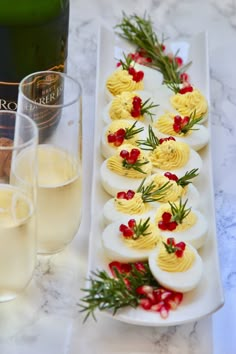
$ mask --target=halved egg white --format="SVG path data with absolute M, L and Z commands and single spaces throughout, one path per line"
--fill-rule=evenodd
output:
M 119 191 L 122 191 L 128 189 L 126 188 L 133 190 L 137 190 L 144 177 L 148 175 L 144 174 L 142 178 L 130 178 L 125 176 L 121 176 L 110 170 L 107 166 L 107 160 L 106 160 L 102 163 L 100 172 L 102 185 L 105 191 L 112 196 L 115 197 Z
M 184 272 L 171 272 L 163 271 L 158 265 L 157 261 L 160 250 L 159 246 L 154 250 L 151 253 L 148 260 L 150 269 L 153 275 L 158 282 L 163 286 L 171 290 L 184 293 L 192 290 L 197 287 L 197 286 L 201 280 L 203 271 L 203 262 L 196 249 L 189 244 L 185 243 L 191 250 L 195 254 L 195 258 L 191 268 Z
M 169 171 L 170 172 L 177 175 L 177 177 L 179 177 L 183 176 L 186 172 L 190 171 L 195 168 L 197 168 L 199 172 L 200 173 L 203 164 L 202 159 L 198 153 L 194 150 L 191 147 L 190 150 L 189 159 L 188 161 L 183 167 L 175 169 L 168 169 L 162 168 L 164 169 L 158 168 L 153 165 L 153 173 L 164 173 Z
M 150 110 L 153 115 L 153 120 L 157 119 L 155 117 L 160 115 L 162 112 L 161 108 L 160 110 L 160 102 L 156 99 L 154 98 L 150 92 L 146 91 L 138 91 L 133 92 L 142 99 L 142 102 L 144 102 L 149 99 L 150 99 L 150 104 L 151 102 L 154 104 L 159 105 L 159 106 L 155 107 Z M 113 97 L 103 110 L 102 117 L 105 124 L 109 124 L 113 121 L 110 117 L 110 114 L 109 114 L 112 103 Z M 152 124 L 152 120 L 150 116 L 146 114 L 144 114 L 144 119 L 140 122 L 146 125 L 151 124 Z M 127 117 L 128 120 L 137 121 L 139 120 L 137 118 Z
M 195 224 L 188 228 L 189 229 L 177 231 L 177 230 L 170 231 L 166 230 L 161 230 L 161 235 L 166 239 L 170 237 L 174 237 L 177 243 L 178 242 L 182 241 L 189 244 L 195 248 L 198 249 L 203 246 L 205 242 L 208 235 L 208 222 L 205 216 L 199 211 L 193 208 L 191 208 L 191 212 L 195 214 L 197 219 Z
M 186 190 L 185 194 L 183 194 L 181 198 L 183 203 L 187 200 L 188 200 L 188 204 L 192 206 L 194 208 L 198 208 L 198 207 L 200 203 L 200 194 L 197 188 L 191 183 L 190 183 L 186 186 Z M 148 184 L 152 182 L 155 178 L 155 176 L 160 176 L 160 174 L 161 173 L 155 173 L 157 174 L 153 174 L 148 177 L 147 178 L 145 184 Z M 163 202 L 160 200 L 161 201 L 156 201 L 152 203 L 158 208 L 166 202 Z M 164 175 L 164 173 L 161 174 L 162 175 Z M 178 201 L 176 200 L 177 201 L 172 201 L 174 202 Z
M 112 123 L 108 124 L 103 130 L 101 140 L 101 149 L 102 155 L 106 158 L 108 158 L 116 153 L 117 149 L 117 147 L 113 144 L 109 144 L 107 140 L 107 133 L 109 130 L 109 128 Z M 142 123 L 137 121 L 135 125 L 135 129 L 143 128 L 143 131 L 137 134 L 136 136 L 136 140 L 142 139 L 146 139 L 147 135 L 147 127 L 143 124 Z M 135 123 L 134 121 L 126 120 L 119 120 L 118 122 L 120 123 L 120 127 L 122 127 L 122 124 L 127 124 L 128 121 L 128 123 L 130 127 Z M 129 140 L 125 140 L 123 144 L 127 144 L 127 141 L 129 144 Z M 122 145 L 118 146 L 121 147 Z
M 136 249 L 132 247 L 127 246 L 123 240 L 123 236 L 119 230 L 120 225 L 122 224 L 122 220 L 112 223 L 106 226 L 102 234 L 102 241 L 105 252 L 108 258 L 112 260 L 116 260 L 120 262 L 127 262 L 146 261 L 153 249 Z M 135 218 L 138 222 L 139 219 Z
M 200 124 L 196 124 L 195 126 L 194 124 L 194 130 L 191 131 L 191 134 L 187 135 L 174 135 L 175 140 L 178 141 L 186 143 L 190 146 L 193 150 L 198 151 L 208 144 L 209 140 L 209 134 L 208 129 L 204 126 Z M 153 126 L 153 130 L 158 138 L 164 138 L 169 137 L 169 135 L 163 133 L 159 130 Z
M 104 204 L 103 211 L 104 222 L 105 224 L 109 224 L 118 220 L 122 220 L 122 222 L 127 222 L 129 219 L 139 217 L 137 218 L 142 218 L 146 219 L 146 218 L 150 217 L 151 220 L 153 220 L 157 209 L 158 207 L 154 204 L 156 203 L 147 203 L 149 204 L 149 208 L 145 213 L 137 214 L 129 214 L 121 212 L 120 211 L 116 209 L 115 203 L 115 199 L 111 198 Z

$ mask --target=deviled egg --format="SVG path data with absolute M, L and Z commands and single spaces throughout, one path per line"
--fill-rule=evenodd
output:
M 188 144 L 175 140 L 175 138 L 171 136 L 166 138 L 162 138 L 158 139 L 153 130 L 151 126 L 149 126 L 149 130 L 148 137 L 145 141 L 139 141 L 139 145 L 141 149 L 149 151 L 148 157 L 152 163 L 153 167 L 152 173 L 160 173 L 169 171 L 174 174 L 180 177 L 186 173 L 186 172 L 196 168 L 200 171 L 202 167 L 202 160 L 199 154 L 194 150 L 190 148 Z
M 194 115 L 182 117 L 178 114 L 177 115 L 170 111 L 162 115 L 157 119 L 153 125 L 154 130 L 156 135 L 160 138 L 165 138 L 169 136 L 174 136 L 177 142 L 178 141 L 187 143 L 190 147 L 196 151 L 200 150 L 208 143 L 209 139 L 209 133 L 207 128 L 201 124 L 197 124 L 201 122 L 201 118 L 195 118 Z
M 119 221 L 114 223 L 109 224 L 104 230 L 102 236 L 102 241 L 106 255 L 112 260 L 116 260 L 122 262 L 128 262 L 144 261 L 148 259 L 149 255 L 157 246 L 161 240 L 160 233 L 157 227 L 152 223 L 151 223 L 149 218 L 145 219 L 130 219 L 125 225 Z
M 152 121 L 157 114 L 161 114 L 162 111 L 159 111 L 160 106 L 158 101 L 154 100 L 150 92 L 144 91 L 138 91 L 126 92 L 126 91 L 119 94 L 112 99 L 105 107 L 103 113 L 103 119 L 106 124 L 116 120 L 126 119 L 135 121 L 139 121 L 145 124 L 151 124 Z
M 203 262 L 196 249 L 189 244 L 184 242 L 175 242 L 175 238 L 169 238 L 152 252 L 151 253 L 148 260 L 150 269 L 156 280 L 163 286 L 171 290 L 184 293 L 192 290 L 197 287 L 202 278 L 203 268 Z
M 136 190 L 139 186 L 143 178 L 149 176 L 152 170 L 152 164 L 149 160 L 146 153 L 140 149 L 130 144 L 126 144 L 118 148 L 116 154 L 110 157 L 103 162 L 101 166 L 101 180 L 103 187 L 107 193 L 114 197 L 119 191 L 127 189 L 127 185 L 131 190 Z
M 183 241 L 191 244 L 194 248 L 198 249 L 203 246 L 206 240 L 208 233 L 208 223 L 206 217 L 198 210 L 188 206 L 188 201 L 182 202 L 182 198 L 178 202 L 174 203 L 168 203 L 164 204 L 158 208 L 155 217 L 155 223 L 161 231 L 161 235 L 166 239 L 170 237 L 174 237 L 178 242 Z
M 205 121 L 207 117 L 208 107 L 208 103 L 206 99 L 199 89 L 193 87 L 189 85 L 187 87 L 183 87 L 183 88 L 179 90 L 179 92 L 171 96 L 170 99 L 171 104 L 181 115 L 186 116 L 190 116 L 191 114 L 195 114 L 195 117 L 198 118 L 202 117 L 204 118 L 200 121 L 203 122 Z

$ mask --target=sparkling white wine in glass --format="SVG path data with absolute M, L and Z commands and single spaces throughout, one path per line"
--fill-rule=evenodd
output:
M 15 115 L 17 128 L 15 131 L 14 141 L 9 142 L 4 136 L 0 136 L 0 162 L 1 166 L 0 181 L 0 302 L 14 299 L 17 295 L 23 291 L 30 281 L 32 277 L 35 265 L 36 253 L 36 221 L 35 214 L 36 192 L 36 146 L 38 137 L 36 125 L 28 118 L 14 113 L 0 111 L 0 122 L 2 117 L 8 115 L 10 116 Z M 27 176 L 18 174 L 16 170 L 16 162 L 21 154 L 28 150 L 29 152 L 25 167 L 28 172 Z
M 38 144 L 38 189 L 37 212 L 38 234 L 38 252 L 42 254 L 50 254 L 58 252 L 64 249 L 66 245 L 70 243 L 78 231 L 81 219 L 82 201 L 82 189 L 81 138 L 81 115 L 80 111 L 81 91 L 79 83 L 65 74 L 48 72 L 39 72 L 26 77 L 20 84 L 20 88 L 18 104 L 18 110 L 25 112 L 34 119 L 41 116 L 47 116 L 49 121 L 51 117 L 58 116 L 58 124 L 51 136 L 46 139 L 43 144 Z M 49 100 L 46 102 L 41 100 L 40 91 L 34 88 L 38 82 L 46 84 L 50 77 L 50 81 L 60 82 L 60 100 L 57 104 Z M 27 160 L 27 156 L 22 157 L 22 167 Z

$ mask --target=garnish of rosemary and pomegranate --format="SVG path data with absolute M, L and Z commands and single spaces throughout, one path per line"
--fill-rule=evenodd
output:
M 151 120 L 153 120 L 153 116 L 155 114 L 151 112 L 152 109 L 159 106 L 158 104 L 154 104 L 153 102 L 150 102 L 150 98 L 149 98 L 143 102 L 141 98 L 138 96 L 134 96 L 132 101 L 132 105 L 133 107 L 131 111 L 131 113 L 132 117 L 137 118 L 144 115 L 145 114 L 151 118 Z
M 123 12 L 123 17 L 121 22 L 115 26 L 116 32 L 119 36 L 127 40 L 133 44 L 137 46 L 137 52 L 141 52 L 143 57 L 149 58 L 145 64 L 150 66 L 159 71 L 163 74 L 165 84 L 174 83 L 178 86 L 183 82 L 183 75 L 191 63 L 187 63 L 186 65 L 182 65 L 182 59 L 178 57 L 178 52 L 171 56 L 166 54 L 165 51 L 164 38 L 160 41 L 158 37 L 153 28 L 153 24 L 149 16 L 140 17 L 136 14 L 128 16 Z M 131 55 L 130 58 L 133 60 Z
M 145 203 L 154 202 L 162 199 L 165 194 L 165 193 L 170 187 L 171 186 L 169 182 L 167 182 L 160 187 L 158 188 L 155 187 L 155 184 L 153 180 L 150 184 L 145 184 L 145 179 L 144 179 L 139 186 L 136 192 L 139 193 L 141 193 L 143 202 Z
M 152 233 L 148 232 L 147 231 L 150 225 L 150 217 L 143 222 L 141 219 L 138 223 L 137 223 L 135 219 L 131 219 L 128 221 L 128 225 L 122 224 L 120 225 L 119 230 L 125 238 L 130 238 L 134 240 L 136 240 L 142 236 L 144 237 L 151 234 Z
M 146 140 L 137 140 L 136 142 L 140 147 L 143 150 L 152 151 L 156 149 L 156 147 L 166 141 L 171 140 L 175 141 L 175 138 L 171 136 L 170 137 L 162 138 L 158 139 L 158 138 L 154 133 L 152 128 L 149 124 L 148 131 L 148 136 Z
M 193 182 L 189 181 L 198 176 L 198 168 L 196 168 L 186 172 L 185 175 L 179 178 L 178 176 L 170 172 L 165 172 L 164 175 L 166 177 L 170 180 L 172 180 L 176 182 L 179 185 L 184 188 L 186 186 L 191 183 Z
M 183 297 L 182 293 L 166 289 L 160 286 L 159 284 L 153 276 L 147 263 L 142 262 L 130 263 L 122 263 L 114 261 L 109 264 L 111 275 L 104 270 L 98 270 L 91 272 L 91 276 L 87 279 L 90 285 L 88 288 L 83 288 L 82 291 L 85 292 L 85 296 L 81 298 L 79 305 L 81 309 L 81 312 L 85 313 L 84 322 L 91 316 L 96 320 L 95 313 L 96 310 L 104 311 L 105 310 L 112 310 L 113 315 L 115 315 L 119 309 L 129 306 L 135 308 L 139 306 L 145 310 L 150 310 L 159 313 L 163 319 L 167 318 L 170 310 L 175 310 L 181 302 Z
M 124 149 L 120 151 L 120 156 L 123 160 L 122 161 L 122 166 L 127 169 L 133 169 L 141 173 L 145 174 L 146 173 L 142 170 L 142 166 L 143 166 L 149 163 L 149 161 L 147 160 L 143 161 L 139 160 L 139 157 L 141 153 L 139 149 L 133 148 L 132 148 L 130 152 Z
M 140 70 L 138 71 L 137 72 L 132 64 L 131 66 L 132 60 L 132 58 L 123 54 L 124 56 L 124 60 L 120 59 L 119 62 L 120 66 L 121 64 L 122 69 L 128 71 L 128 72 L 132 77 L 133 81 L 138 82 L 140 82 L 144 77 L 144 72 Z
M 179 134 L 184 134 L 184 135 L 190 131 L 191 130 L 197 130 L 197 128 L 194 128 L 195 125 L 199 123 L 202 119 L 203 117 L 196 118 L 196 112 L 194 111 L 190 116 L 186 116 L 182 117 L 178 115 L 174 116 L 174 120 L 173 127 L 174 131 Z
M 166 230 L 171 231 L 175 230 L 178 225 L 182 223 L 184 219 L 188 216 L 191 211 L 191 207 L 187 209 L 187 204 L 188 200 L 187 200 L 183 203 L 181 198 L 180 198 L 178 203 L 174 203 L 168 202 L 171 208 L 171 212 L 165 212 L 162 214 L 162 218 L 163 219 L 158 222 L 158 226 L 161 230 L 165 231 Z
M 166 244 L 164 241 L 163 243 L 167 252 L 167 253 L 171 254 L 173 253 L 177 256 L 175 257 L 181 258 L 183 256 L 185 248 L 186 248 L 186 244 L 185 243 L 181 241 L 182 242 L 175 243 L 175 239 L 173 238 L 167 238 Z
M 125 139 L 127 140 L 131 139 L 136 135 L 143 131 L 144 129 L 143 127 L 137 128 L 136 129 L 136 124 L 137 122 L 138 121 L 134 122 L 132 126 L 128 128 L 123 129 L 122 127 L 113 133 L 109 133 L 107 136 L 107 139 L 108 143 L 112 143 L 117 147 L 121 145 L 124 141 Z

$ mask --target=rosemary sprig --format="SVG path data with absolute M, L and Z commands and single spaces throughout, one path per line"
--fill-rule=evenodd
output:
M 125 139 L 129 140 L 130 139 L 132 138 L 137 134 L 143 131 L 144 129 L 144 127 L 137 128 L 137 129 L 135 128 L 137 121 L 135 121 L 131 127 L 127 128 L 125 128 Z
M 142 115 L 146 114 L 151 118 L 152 122 L 153 120 L 154 113 L 150 112 L 150 110 L 154 108 L 159 106 L 159 104 L 154 104 L 153 102 L 149 103 L 150 102 L 150 98 L 148 98 L 143 104 L 142 102 L 141 109 L 141 113 Z
M 124 60 L 120 59 L 119 62 L 120 63 L 123 70 L 127 70 L 128 71 L 131 65 L 132 59 L 130 56 L 126 56 L 124 52 L 123 54 L 124 58 Z
M 169 242 L 170 243 L 162 242 L 165 247 L 166 250 L 169 254 L 177 252 L 175 251 L 178 250 L 178 247 L 175 246 L 175 243 L 173 238 L 169 238 Z
M 189 184 L 192 183 L 190 180 L 198 176 L 199 172 L 198 174 L 198 168 L 196 168 L 186 172 L 185 175 L 180 178 L 176 181 L 177 184 L 183 187 L 184 187 Z
M 135 14 L 128 16 L 123 12 L 123 17 L 121 22 L 114 27 L 118 30 L 117 34 L 121 37 L 127 40 L 138 47 L 138 49 L 144 49 L 146 53 L 152 60 L 151 66 L 156 69 L 162 73 L 164 78 L 164 82 L 170 82 L 181 83 L 180 74 L 186 70 L 186 67 L 190 65 L 190 62 L 186 65 L 179 68 L 175 60 L 178 52 L 174 55 L 172 61 L 163 51 L 163 44 L 164 40 L 160 41 L 157 36 L 153 29 L 153 24 L 149 16 L 147 19 L 146 16 L 142 18 Z
M 201 121 L 203 117 L 202 116 L 198 118 L 196 118 L 196 111 L 195 111 L 191 114 L 190 114 L 189 118 L 189 122 L 186 124 L 181 128 L 180 133 L 186 134 L 189 130 L 199 130 L 195 128 L 193 128 L 195 124 L 197 124 Z
M 146 186 L 144 185 L 145 179 L 143 179 L 136 192 L 141 193 L 143 202 L 146 203 L 157 201 L 162 199 L 165 194 L 165 192 L 169 189 L 171 185 L 169 181 L 164 184 L 159 188 L 155 189 L 155 185 L 154 181 L 147 185 Z
M 155 135 L 151 126 L 149 124 L 148 131 L 148 136 L 146 140 L 137 140 L 136 142 L 141 149 L 144 150 L 153 151 L 159 144 L 159 140 L 156 135 Z
M 188 217 L 187 216 L 191 211 L 191 206 L 190 208 L 186 208 L 187 200 L 183 203 L 182 204 L 182 200 L 180 197 L 179 204 L 180 205 L 178 205 L 174 203 L 168 202 L 171 208 L 172 220 L 178 222 L 176 223 L 181 224 L 184 218 Z
M 150 225 L 150 217 L 148 217 L 143 223 L 142 218 L 137 225 L 136 223 L 133 230 L 134 232 L 134 233 L 132 237 L 135 240 L 139 238 L 141 236 L 146 236 L 151 234 L 151 232 L 146 232 Z
M 143 263 L 144 271 L 139 271 L 133 264 L 130 273 L 120 273 L 115 267 L 114 270 L 116 277 L 115 278 L 110 276 L 107 272 L 98 270 L 91 272 L 91 275 L 88 280 L 90 284 L 89 288 L 80 289 L 87 294 L 81 298 L 81 303 L 79 303 L 82 312 L 86 313 L 84 320 L 84 322 L 88 319 L 90 315 L 96 320 L 95 313 L 97 309 L 102 311 L 110 309 L 113 310 L 113 316 L 121 308 L 129 306 L 136 308 L 139 304 L 139 300 L 142 296 L 137 293 L 136 290 L 139 286 L 146 285 L 150 285 L 156 288 L 160 287 L 158 283 L 153 276 L 147 263 Z M 127 283 L 130 285 L 127 287 Z
M 145 174 L 147 173 L 143 171 L 141 167 L 149 163 L 149 161 L 147 160 L 142 162 L 139 160 L 137 160 L 133 163 L 129 163 L 125 157 L 122 161 L 122 166 L 127 169 L 133 169 L 141 173 Z

